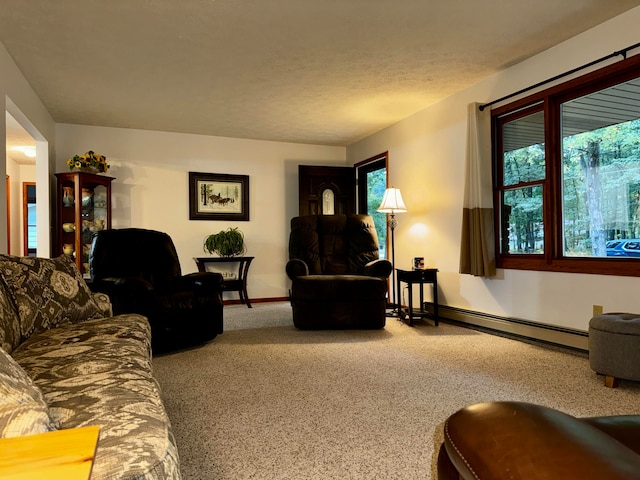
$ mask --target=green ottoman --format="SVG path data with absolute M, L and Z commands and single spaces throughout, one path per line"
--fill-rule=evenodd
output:
M 590 367 L 597 373 L 605 376 L 605 385 L 613 388 L 617 386 L 620 379 L 640 381 L 640 314 L 624 313 L 607 313 L 595 316 L 589 321 L 589 355 Z

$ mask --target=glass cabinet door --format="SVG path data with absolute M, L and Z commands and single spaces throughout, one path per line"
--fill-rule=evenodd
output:
M 73 256 L 76 264 L 85 277 L 89 277 L 88 261 L 93 234 L 98 231 L 111 228 L 111 183 L 114 178 L 95 174 L 82 172 L 56 173 L 58 184 L 58 212 L 56 228 L 58 232 L 55 250 L 58 255 L 63 254 Z

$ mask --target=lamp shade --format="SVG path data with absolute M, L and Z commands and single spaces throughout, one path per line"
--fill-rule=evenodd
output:
M 407 211 L 407 209 L 402 198 L 401 191 L 396 188 L 392 187 L 386 189 L 384 195 L 381 205 L 378 207 L 377 211 L 383 213 L 392 213 L 390 214 L 405 212 Z

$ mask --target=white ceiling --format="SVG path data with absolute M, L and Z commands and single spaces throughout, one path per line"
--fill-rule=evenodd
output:
M 57 122 L 142 129 L 289 142 L 347 146 L 489 76 L 640 4 L 640 0 L 155 0 L 2 0 L 0 15 L 0 40 Z

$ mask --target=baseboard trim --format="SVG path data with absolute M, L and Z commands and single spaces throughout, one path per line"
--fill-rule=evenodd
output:
M 588 352 L 588 332 L 514 318 L 504 317 L 443 305 L 439 305 L 439 316 L 441 321 L 479 329 L 520 339 L 539 342 L 563 347 L 583 352 Z
M 252 304 L 256 303 L 261 303 L 280 302 L 289 301 L 289 297 L 268 297 L 266 298 L 251 298 L 250 301 Z M 223 300 L 223 305 L 231 305 L 242 304 L 241 300 L 236 299 Z
M 460 308 L 443 305 L 439 305 L 439 321 L 477 329 L 489 333 L 498 334 L 521 340 L 537 342 L 564 347 L 584 353 L 588 353 L 588 332 L 515 318 L 498 316 Z M 288 302 L 290 297 L 268 297 L 264 298 L 251 298 L 251 304 L 281 302 Z M 240 299 L 224 300 L 224 305 L 232 305 L 241 304 Z M 424 302 L 427 308 L 432 310 L 432 302 Z

